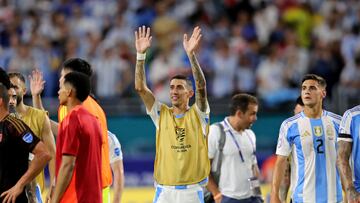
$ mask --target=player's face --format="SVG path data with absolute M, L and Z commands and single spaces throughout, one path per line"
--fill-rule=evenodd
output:
M 26 88 L 25 83 L 21 81 L 18 77 L 13 77 L 11 78 L 10 79 L 10 80 L 13 85 L 16 92 L 17 98 L 17 105 L 18 105 L 22 102 L 24 94 L 26 93 Z
M 16 107 L 17 103 L 17 96 L 16 92 L 14 88 L 10 88 L 8 91 L 9 97 L 9 105 L 15 107 Z
M 179 107 L 185 104 L 188 104 L 189 100 L 193 94 L 193 92 L 187 85 L 185 80 L 179 79 L 172 79 L 170 83 L 170 96 L 171 102 L 173 106 Z
M 60 83 L 60 88 L 58 92 L 58 97 L 60 106 L 61 105 L 65 105 L 67 104 L 67 100 L 70 92 L 69 86 L 63 83 L 63 78 Z
M 244 130 L 245 129 L 249 129 L 252 125 L 257 119 L 258 105 L 256 104 L 252 104 L 250 103 L 246 112 L 244 113 L 240 113 L 242 114 L 241 116 Z
M 322 87 L 321 87 L 317 81 L 313 80 L 307 80 L 303 82 L 302 87 L 301 94 L 302 100 L 305 106 L 313 107 L 314 106 L 323 102 L 321 101 L 325 98 L 326 94 L 326 90 Z

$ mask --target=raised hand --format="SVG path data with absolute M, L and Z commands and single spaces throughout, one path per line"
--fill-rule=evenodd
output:
M 187 34 L 184 34 L 183 45 L 185 50 L 188 55 L 190 55 L 198 48 L 199 44 L 200 41 L 202 36 L 201 34 L 201 30 L 199 26 L 195 27 L 191 36 L 189 40 Z
M 147 28 L 144 26 L 138 28 L 138 31 L 135 31 L 135 43 L 136 51 L 139 53 L 145 53 L 148 48 L 150 47 L 152 39 L 152 36 L 150 36 L 150 29 L 149 27 Z
M 43 75 L 41 71 L 37 69 L 36 69 L 32 71 L 32 75 L 29 75 L 30 85 L 31 94 L 35 96 L 36 95 L 40 95 L 43 90 L 44 90 L 44 86 L 45 82 L 43 78 Z

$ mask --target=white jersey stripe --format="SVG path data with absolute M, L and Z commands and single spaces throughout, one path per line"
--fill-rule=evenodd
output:
M 337 194 L 336 187 L 334 187 L 336 184 L 336 180 L 337 176 L 336 169 L 333 165 L 336 161 L 335 134 L 335 129 L 333 124 L 332 126 L 332 121 L 324 117 L 322 120 L 325 133 L 324 132 L 325 138 L 325 142 L 326 142 L 325 146 L 326 162 L 327 184 L 327 188 L 328 192 L 327 193 L 329 202 L 337 202 L 337 197 L 336 199 Z M 330 136 L 329 133 L 333 135 L 333 137 Z

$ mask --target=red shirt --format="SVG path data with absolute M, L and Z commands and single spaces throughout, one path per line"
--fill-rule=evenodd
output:
M 78 105 L 68 114 L 60 124 L 56 148 L 56 176 L 58 175 L 63 155 L 75 156 L 76 158 L 75 166 L 72 178 L 70 183 L 60 201 L 64 203 L 89 202 L 96 203 L 102 201 L 101 163 L 101 150 L 102 140 L 101 136 L 102 134 L 99 122 L 96 118 L 87 111 L 82 106 Z
M 103 188 L 105 188 L 111 185 L 112 181 L 112 174 L 110 165 L 109 154 L 108 132 L 107 125 L 106 115 L 101 107 L 93 97 L 90 96 L 89 95 L 85 101 L 83 101 L 82 106 L 99 120 L 101 129 L 102 129 L 102 142 L 103 140 L 102 147 L 102 184 Z M 63 120 L 68 113 L 67 110 L 66 106 L 60 105 L 58 111 L 58 117 L 59 123 Z

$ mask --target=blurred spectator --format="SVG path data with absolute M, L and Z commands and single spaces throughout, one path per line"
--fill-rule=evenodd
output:
M 36 67 L 38 67 L 38 65 L 33 54 L 31 44 L 25 43 L 21 43 L 15 51 L 14 55 L 11 58 L 8 65 L 8 71 L 11 72 L 19 72 L 24 75 L 30 75 L 32 70 Z
M 154 21 L 153 24 L 153 32 L 157 40 L 157 44 L 158 48 L 165 52 L 171 51 L 172 47 L 173 49 L 174 44 L 177 44 L 176 41 L 182 39 L 182 36 L 178 34 L 179 32 L 179 27 L 178 22 L 167 13 L 169 9 L 169 5 L 168 5 L 167 1 L 160 1 L 155 7 L 157 16 Z
M 256 94 L 256 78 L 255 71 L 251 66 L 251 62 L 249 58 L 245 55 L 242 55 L 239 59 L 239 63 L 237 68 L 236 71 L 236 78 L 235 76 L 236 85 L 235 90 L 236 88 L 236 92 L 243 93 Z
M 85 36 L 86 34 L 87 33 L 96 32 L 100 29 L 99 22 L 100 19 L 97 19 L 92 16 L 88 16 L 84 15 L 84 14 L 80 6 L 81 5 L 74 5 L 72 8 L 72 19 L 69 24 L 69 30 L 71 35 L 75 37 L 81 38 Z
M 254 72 L 257 69 L 262 57 L 260 53 L 261 47 L 261 46 L 257 38 L 255 38 L 250 40 L 249 40 L 246 48 L 244 53 L 244 57 L 245 57 L 249 60 L 250 64 L 250 66 L 253 70 Z
M 15 53 L 18 48 L 20 43 L 19 36 L 14 34 L 15 35 L 11 35 L 9 40 L 10 46 L 6 47 L 4 45 L 2 52 L 0 56 L 0 61 L 1 67 L 5 67 L 5 69 L 8 69 L 10 60 L 13 55 L 15 55 Z
M 43 18 L 43 23 L 40 25 L 39 30 L 40 34 L 45 37 L 48 37 L 52 42 L 55 46 L 59 46 L 60 49 L 63 49 L 64 44 L 66 40 L 70 33 L 68 23 L 66 22 L 66 18 L 64 14 L 60 12 L 54 12 L 53 14 L 52 12 L 50 18 Z
M 333 9 L 331 13 L 327 16 L 326 16 L 324 21 L 316 27 L 314 29 L 314 35 L 316 40 L 319 40 L 325 43 L 329 43 L 340 40 L 343 34 L 341 27 L 339 26 L 340 14 L 337 9 Z
M 237 66 L 238 59 L 236 55 L 230 51 L 229 46 L 227 40 L 219 38 L 216 42 L 215 48 L 216 47 L 215 51 L 213 55 L 214 71 L 214 76 L 212 90 L 213 90 L 212 95 L 216 98 L 223 98 L 229 96 L 234 93 L 235 89 L 234 82 L 235 84 L 235 73 Z
M 347 96 L 352 98 L 359 97 L 360 93 L 360 53 L 357 53 L 356 57 L 355 58 L 355 63 L 348 63 L 344 69 L 341 75 L 340 80 L 340 84 L 342 87 L 341 92 L 342 90 L 342 93 L 347 95 Z
M 343 56 L 346 63 L 354 63 L 355 54 L 356 50 L 360 47 L 360 25 L 359 23 L 352 25 L 351 30 L 348 32 L 344 34 L 344 36 L 341 41 L 341 50 L 342 56 Z M 360 16 L 360 11 L 359 14 Z
M 219 19 L 216 19 L 214 25 L 214 30 L 216 39 L 217 38 L 225 38 L 229 36 L 230 34 L 229 30 L 230 24 L 230 22 L 226 15 L 222 16 L 220 16 Z M 240 30 L 239 30 L 240 32 L 242 31 Z
M 284 52 L 283 56 L 284 64 L 285 77 L 290 86 L 295 87 L 299 87 L 303 75 L 307 73 L 308 69 L 309 55 L 307 49 L 304 48 L 299 46 L 299 44 L 297 40 L 298 39 L 296 34 L 293 30 L 289 29 L 288 28 L 285 32 L 285 43 Z
M 145 25 L 143 26 L 149 27 L 151 26 L 156 16 L 155 7 L 154 8 L 155 3 L 154 0 L 140 0 L 141 2 L 141 4 L 136 11 L 135 20 L 136 18 L 136 23 L 135 28 L 141 26 Z
M 248 45 L 247 42 L 242 35 L 242 25 L 239 23 L 235 23 L 231 28 L 231 37 L 229 42 L 230 50 L 233 54 L 241 54 L 244 52 Z
M 284 65 L 281 61 L 280 54 L 280 50 L 278 45 L 271 45 L 267 51 L 267 55 L 265 59 L 260 63 L 256 73 L 258 83 L 258 87 L 257 91 L 260 97 L 265 103 L 266 107 L 274 107 L 278 104 L 289 101 L 295 100 L 299 94 L 297 90 L 289 88 L 287 82 L 285 72 Z
M 331 98 L 333 86 L 338 82 L 338 77 L 336 74 L 340 75 L 339 74 L 339 70 L 343 66 L 337 66 L 339 65 L 334 56 L 332 52 L 332 48 L 329 44 L 325 43 L 320 40 L 321 41 L 317 41 L 315 45 L 315 49 L 311 55 L 312 58 L 311 61 L 309 73 L 317 74 L 325 79 L 327 83 L 327 88 L 326 86 L 327 94 L 328 98 Z
M 275 28 L 277 24 L 279 16 L 279 12 L 277 7 L 275 5 L 271 4 L 266 4 L 263 0 L 260 5 L 258 10 L 256 12 L 254 17 L 254 21 L 256 28 L 258 38 L 261 44 L 267 44 L 269 37 L 271 33 Z
M 130 25 L 127 21 L 125 21 L 124 15 L 123 15 L 120 14 L 115 17 L 115 21 L 111 27 L 110 27 L 105 39 L 105 43 L 113 43 L 113 44 L 121 41 L 129 43 L 130 42 L 133 40 L 133 31 Z
M 291 8 L 286 9 L 283 15 L 283 19 L 285 23 L 294 26 L 295 29 L 298 37 L 299 44 L 304 47 L 309 47 L 311 44 L 311 34 L 313 23 L 312 9 L 311 9 L 310 5 L 306 3 L 302 3 L 297 6 L 289 7 Z
M 101 52 L 101 55 L 93 60 L 92 65 L 95 75 L 96 79 L 95 90 L 97 96 L 102 97 L 112 97 L 120 95 L 128 88 L 133 79 L 131 71 L 128 63 L 124 60 L 118 57 L 114 48 L 113 45 L 104 45 Z

